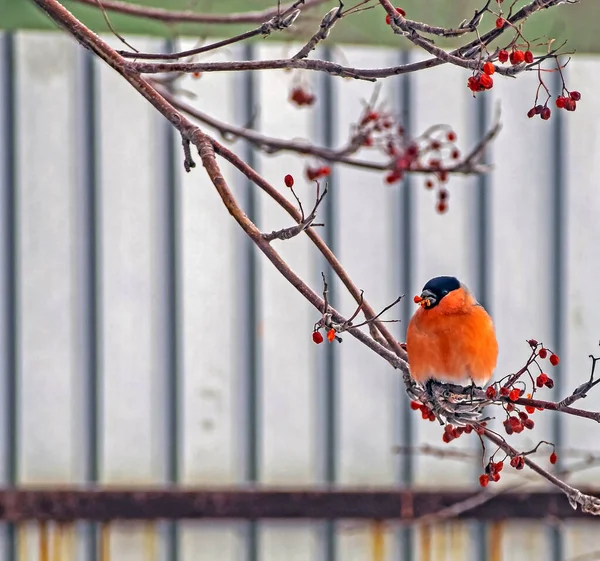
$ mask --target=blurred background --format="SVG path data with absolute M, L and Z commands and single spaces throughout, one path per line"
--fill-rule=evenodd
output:
M 481 448 L 475 437 L 444 446 L 440 427 L 410 410 L 399 374 L 350 336 L 341 344 L 314 345 L 310 335 L 319 315 L 251 245 L 228 214 L 201 167 L 186 175 L 179 140 L 163 119 L 126 82 L 63 34 L 40 30 L 0 31 L 0 357 L 0 473 L 7 488 L 211 488 L 248 487 L 388 489 L 398 486 L 419 491 L 477 491 Z M 560 355 L 555 387 L 546 397 L 564 397 L 587 378 L 600 338 L 600 302 L 593 289 L 600 272 L 600 197 L 597 192 L 600 104 L 593 98 L 600 81 L 600 58 L 578 53 L 564 70 L 568 87 L 582 92 L 576 113 L 554 112 L 549 122 L 527 118 L 539 79 L 533 72 L 516 80 L 496 78 L 494 89 L 473 99 L 466 87 L 468 71 L 446 66 L 384 81 L 379 98 L 414 136 L 439 122 L 453 126 L 463 153 L 473 147 L 501 110 L 502 130 L 486 155 L 494 170 L 483 177 L 451 177 L 449 212 L 437 214 L 435 196 L 416 175 L 390 187 L 380 174 L 333 165 L 329 194 L 319 216 L 327 240 L 358 287 L 377 310 L 403 294 L 408 297 L 386 315 L 400 341 L 413 310 L 412 297 L 433 275 L 452 274 L 466 283 L 495 318 L 500 348 L 497 378 L 522 367 L 530 353 L 526 340 L 535 337 Z M 529 521 L 443 520 L 414 528 L 365 520 L 114 522 L 101 524 L 7 523 L 2 526 L 0 559 L 328 560 L 600 559 L 597 519 L 568 520 L 540 510 Z M 265 134 L 341 146 L 373 90 L 374 84 L 305 73 L 265 71 L 253 74 L 208 74 L 180 81 L 188 102 L 227 123 L 251 125 Z M 525 450 L 543 439 L 557 443 L 561 469 L 584 465 L 567 478 L 575 485 L 600 488 L 600 433 L 592 422 L 547 412 L 535 414 L 536 429 L 511 440 Z M 273 242 L 292 268 L 320 293 L 322 270 L 328 275 L 334 305 L 348 317 L 355 307 L 307 239 Z M 291 155 L 267 156 L 238 141 L 233 148 L 284 193 L 283 176 L 292 173 L 305 208 L 312 203 L 315 188 L 304 178 L 304 167 L 316 162 Z M 247 212 L 265 232 L 291 225 L 289 217 L 223 161 L 221 169 Z M 386 47 L 337 45 L 316 54 L 356 67 L 382 67 L 418 59 L 419 53 Z M 296 45 L 269 41 L 221 51 L 203 60 L 289 57 Z M 507 471 L 496 490 L 551 490 L 529 473 Z M 145 51 L 191 48 L 197 40 L 173 40 L 134 35 L 135 48 Z M 317 96 L 314 108 L 299 108 L 288 103 L 289 91 L 299 78 Z M 453 458 L 431 454 L 431 449 L 457 452 Z M 558 75 L 544 77 L 558 92 Z M 379 152 L 366 150 L 362 156 L 381 160 Z M 597 410 L 593 394 L 584 405 Z

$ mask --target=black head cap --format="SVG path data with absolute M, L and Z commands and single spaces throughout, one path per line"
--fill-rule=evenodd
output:
M 452 291 L 458 289 L 461 285 L 457 278 L 450 276 L 439 276 L 441 277 L 436 277 L 428 281 L 423 288 L 421 296 L 430 300 L 430 302 L 427 308 L 435 307 L 442 299 L 445 296 Z

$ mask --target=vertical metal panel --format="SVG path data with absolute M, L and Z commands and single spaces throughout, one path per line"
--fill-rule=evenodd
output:
M 242 353 L 243 361 L 241 371 L 243 375 L 244 405 L 245 453 L 243 469 L 243 478 L 248 483 L 257 483 L 262 478 L 260 462 L 262 442 L 261 409 L 262 373 L 262 343 L 259 333 L 262 313 L 260 269 L 258 264 L 259 252 L 249 238 L 245 237 L 242 246 L 243 255 L 242 276 L 246 280 L 241 290 L 242 304 L 242 319 L 240 325 L 243 326 Z M 254 121 L 258 119 L 258 79 L 255 73 L 248 72 L 241 75 L 241 83 L 239 103 L 241 111 L 241 122 L 252 129 Z M 246 214 L 260 229 L 261 220 L 256 189 L 248 179 L 242 178 L 242 184 L 247 190 L 240 195 Z M 259 525 L 257 521 L 249 521 L 246 528 L 246 561 L 256 561 L 260 560 Z M 245 162 L 255 169 L 258 167 L 255 149 L 247 143 L 242 153 Z M 244 47 L 243 54 L 244 59 L 251 60 L 255 58 L 253 46 L 249 44 Z
M 553 205 L 549 236 L 553 247 L 550 267 L 551 291 L 548 303 L 553 312 L 550 344 L 552 349 L 559 356 L 563 355 L 566 328 L 565 324 L 566 294 L 565 278 L 567 278 L 565 252 L 565 233 L 568 227 L 568 209 L 565 204 L 567 200 L 566 187 L 565 128 L 566 124 L 565 111 L 555 111 L 553 117 L 553 141 L 551 160 L 554 166 L 553 173 Z M 554 415 L 552 429 L 553 441 L 556 445 L 561 462 L 557 464 L 559 468 L 563 466 L 564 435 L 564 415 Z M 558 561 L 564 558 L 564 534 L 556 524 L 549 527 L 553 560 Z M 552 375 L 555 381 L 554 399 L 562 399 L 568 389 L 564 379 L 564 363 L 552 369 Z M 557 95 L 561 95 L 562 83 L 559 73 L 554 73 L 552 86 Z
M 19 178 L 19 232 L 22 276 L 20 302 L 22 348 L 20 379 L 22 404 L 37 404 L 33 406 L 20 406 L 19 419 L 23 434 L 20 450 L 21 465 L 20 482 L 25 484 L 66 483 L 78 476 L 75 433 L 78 422 L 74 405 L 74 385 L 76 378 L 74 367 L 75 270 L 72 251 L 75 177 L 75 158 L 73 136 L 75 115 L 71 109 L 75 82 L 75 50 L 73 42 L 66 37 L 49 34 L 19 34 L 16 61 L 20 71 L 15 90 L 19 100 L 18 117 L 22 130 L 31 132 L 20 136 L 17 174 Z M 31 134 L 42 123 L 45 128 L 52 131 L 52 143 L 43 134 Z
M 435 190 L 426 190 L 424 176 L 412 178 L 415 183 L 412 212 L 414 217 L 413 273 L 414 285 L 417 293 L 431 277 L 448 274 L 458 278 L 473 290 L 477 298 L 476 275 L 477 265 L 473 240 L 473 218 L 475 214 L 475 179 L 452 176 L 444 187 L 449 191 L 449 206 L 447 211 L 441 215 L 437 210 L 437 198 Z M 464 87 L 464 76 L 453 68 L 444 65 L 426 72 L 417 73 L 414 77 L 413 136 L 422 135 L 428 128 L 438 124 L 450 125 L 457 135 L 457 144 L 463 154 L 469 150 L 472 144 L 472 125 L 476 111 L 476 104 Z M 417 456 L 414 461 L 415 485 L 438 485 L 443 486 L 472 485 L 476 480 L 472 467 L 468 462 L 440 460 L 424 456 Z M 415 442 L 442 445 L 442 429 L 438 424 L 423 420 L 415 412 Z M 449 446 L 453 449 L 468 450 L 473 448 L 472 436 L 467 435 Z M 445 140 L 448 130 L 444 130 L 439 137 Z M 413 295 L 409 294 L 407 299 L 411 301 Z
M 18 432 L 17 417 L 20 333 L 19 316 L 18 197 L 17 158 L 17 106 L 16 87 L 17 71 L 15 63 L 15 39 L 12 33 L 2 33 L 0 37 L 0 181 L 0 291 L 2 302 L 0 309 L 2 314 L 0 331 L 1 379 L 0 393 L 2 401 L 1 442 L 4 457 L 0 467 L 3 482 L 8 485 L 16 485 L 19 469 L 17 453 L 18 443 Z M 11 560 L 16 557 L 16 538 L 15 527 L 12 523 L 2 527 L 2 559 Z
M 99 433 L 100 382 L 101 366 L 100 315 L 101 311 L 99 209 L 98 176 L 98 152 L 99 137 L 97 107 L 97 72 L 95 58 L 89 51 L 81 49 L 78 53 L 78 64 L 77 97 L 75 105 L 76 117 L 77 189 L 74 196 L 75 215 L 74 234 L 76 248 L 78 315 L 75 319 L 77 336 L 76 353 L 77 369 L 79 373 L 79 414 L 82 421 L 79 437 L 85 451 L 82 477 L 85 482 L 93 484 L 98 481 L 100 466 Z M 98 525 L 85 526 L 85 536 L 88 559 L 93 560 L 97 558 Z
M 344 342 L 335 346 L 339 359 L 338 401 L 339 405 L 339 485 L 393 485 L 395 478 L 395 456 L 392 449 L 396 443 L 394 426 L 395 412 L 393 399 L 399 374 L 377 355 L 351 338 L 343 336 Z M 336 223 L 337 255 L 346 270 L 377 312 L 398 297 L 397 287 L 390 281 L 398 256 L 394 254 L 393 224 L 398 219 L 394 203 L 399 185 L 389 185 L 384 182 L 384 173 L 341 166 L 337 172 L 333 193 L 337 215 Z M 359 121 L 366 102 L 370 100 L 377 85 L 368 82 L 335 80 L 333 89 L 337 117 L 334 123 L 336 147 L 348 142 L 352 126 Z M 368 558 L 372 548 L 372 530 L 369 524 L 340 524 L 338 534 L 340 559 L 355 555 L 360 558 Z M 345 47 L 336 52 L 336 60 L 346 60 L 350 66 L 362 67 L 394 65 L 394 53 L 380 49 Z M 338 308 L 347 317 L 351 316 L 357 305 L 344 287 L 339 285 Z M 394 100 L 391 80 L 382 85 L 378 102 L 393 112 Z M 359 156 L 367 160 L 386 161 L 376 148 L 366 148 Z M 384 319 L 399 318 L 400 308 L 388 311 Z M 360 313 L 357 322 L 365 319 Z
M 318 404 L 318 454 L 320 465 L 318 478 L 326 484 L 337 483 L 339 466 L 339 413 L 338 409 L 339 391 L 339 364 L 338 349 L 331 344 L 323 350 L 319 357 L 316 370 L 319 381 L 317 388 Z M 333 147 L 335 140 L 335 125 L 338 114 L 334 99 L 333 78 L 323 73 L 319 78 L 318 96 L 320 100 L 319 109 L 315 116 L 316 120 L 314 138 L 324 146 Z M 328 181 L 330 192 L 322 207 L 321 215 L 324 219 L 323 238 L 333 252 L 337 252 L 337 200 L 336 191 L 338 182 L 336 165 L 333 165 Z M 324 561 L 334 561 L 338 558 L 335 520 L 323 522 L 321 529 L 321 551 Z M 317 266 L 320 272 L 314 275 L 318 278 L 321 271 L 330 280 L 328 298 L 333 306 L 337 305 L 338 282 L 332 282 L 333 278 L 330 268 L 323 259 L 317 259 Z M 326 48 L 319 52 L 319 56 L 325 60 L 331 59 L 332 53 Z
M 163 371 L 165 435 L 164 442 L 165 481 L 171 484 L 180 483 L 181 466 L 181 382 L 181 289 L 181 266 L 180 229 L 181 219 L 179 171 L 182 167 L 180 142 L 171 124 L 164 119 L 161 123 L 162 131 L 158 134 L 162 141 L 157 143 L 157 157 L 162 169 L 162 184 L 158 184 L 157 224 L 164 227 L 157 241 L 159 256 L 163 260 L 159 264 L 163 297 L 158 299 L 164 304 L 160 314 L 159 324 L 164 326 L 158 333 L 159 342 L 163 347 L 164 364 Z M 166 556 L 169 561 L 179 561 L 179 524 L 169 520 L 165 527 L 165 538 Z M 163 48 L 167 52 L 174 52 L 177 48 L 173 41 L 167 40 Z
M 315 354 L 321 351 L 311 340 L 312 326 L 321 316 L 282 276 L 262 254 L 258 256 L 262 310 L 260 330 L 262 356 L 261 425 L 261 483 L 268 485 L 312 485 L 316 481 L 315 430 L 316 405 L 314 399 L 316 379 L 313 367 Z M 257 75 L 256 126 L 263 134 L 283 138 L 309 138 L 314 110 L 294 106 L 288 100 L 289 90 L 298 79 L 306 80 L 307 88 L 313 88 L 311 77 L 293 72 L 267 71 Z M 305 560 L 313 559 L 316 552 L 316 535 L 312 523 L 267 522 L 261 525 L 261 559 L 277 561 L 283 556 Z M 305 213 L 309 213 L 315 200 L 315 185 L 304 177 L 304 164 L 308 161 L 291 154 L 257 155 L 257 164 L 263 176 L 296 206 L 296 201 L 284 183 L 284 176 L 289 173 L 295 178 L 294 190 L 301 199 Z M 289 240 L 271 242 L 294 272 L 310 283 L 316 250 L 304 233 Z M 294 225 L 292 218 L 255 186 L 250 186 L 256 192 L 262 231 L 268 232 Z M 294 49 L 295 45 L 278 45 L 258 48 L 256 58 L 279 58 Z
M 181 351 L 182 355 L 181 406 L 181 482 L 185 485 L 213 484 L 218 485 L 235 484 L 243 478 L 240 472 L 244 424 L 241 413 L 243 361 L 238 352 L 246 325 L 241 325 L 240 310 L 241 301 L 236 296 L 245 284 L 239 270 L 237 247 L 243 240 L 243 234 L 228 214 L 216 191 L 196 158 L 199 167 L 189 173 L 179 172 L 181 187 Z M 180 533 L 181 558 L 188 560 L 237 559 L 243 557 L 243 544 L 236 524 L 183 522 Z M 235 101 L 237 94 L 237 83 L 231 74 L 207 73 L 198 78 L 184 77 L 175 84 L 192 95 L 190 103 L 226 122 L 235 122 Z M 239 177 L 226 162 L 219 160 L 225 180 L 235 188 Z M 182 156 L 180 139 L 175 138 L 176 163 L 181 166 Z M 191 48 L 197 42 L 183 39 L 178 46 L 183 49 Z M 214 59 L 223 60 L 223 54 L 214 54 Z M 202 60 L 213 60 L 207 56 Z
M 164 382 L 160 374 L 165 363 L 164 348 L 160 343 L 163 327 L 160 313 L 164 303 L 160 280 L 161 252 L 158 248 L 159 232 L 164 231 L 164 223 L 158 223 L 160 199 L 157 186 L 162 174 L 154 140 L 162 129 L 162 118 L 122 78 L 104 65 L 99 73 L 100 95 L 101 161 L 102 171 L 100 185 L 102 196 L 101 228 L 102 232 L 102 361 L 104 369 L 102 379 L 102 458 L 101 481 L 108 484 L 149 484 L 164 481 L 164 445 L 165 433 Z M 142 559 L 146 554 L 145 549 L 150 530 L 142 525 L 113 524 L 110 532 L 112 555 Z M 154 50 L 160 48 L 160 42 L 137 39 L 137 48 Z
M 565 219 L 565 265 L 567 274 L 563 291 L 566 311 L 563 324 L 565 328 L 564 346 L 561 350 L 562 395 L 568 395 L 589 377 L 591 362 L 587 355 L 600 356 L 600 299 L 590 296 L 590 287 L 595 287 L 600 273 L 598 254 L 600 235 L 600 200 L 596 178 L 600 172 L 600 162 L 597 156 L 600 146 L 597 123 L 600 113 L 600 106 L 592 94 L 600 83 L 597 57 L 580 56 L 570 62 L 565 73 L 567 88 L 582 91 L 582 99 L 575 112 L 565 114 L 561 149 L 567 165 L 563 171 L 564 189 L 562 202 Z M 588 451 L 598 454 L 600 447 L 598 436 L 598 425 L 583 419 L 563 415 L 562 442 L 564 448 Z M 564 534 L 564 559 L 570 559 L 598 549 L 597 529 L 588 524 L 569 523 Z M 594 466 L 571 475 L 569 482 L 576 486 L 597 485 L 600 480 L 600 467 Z M 578 404 L 583 408 L 598 410 L 598 394 L 591 392 L 588 398 Z M 564 450 L 562 456 L 562 466 L 578 462 Z
M 399 201 L 397 207 L 398 219 L 395 223 L 397 228 L 398 281 L 397 286 L 404 297 L 399 306 L 401 322 L 400 327 L 401 340 L 406 341 L 406 330 L 413 312 L 411 296 L 415 289 L 412 269 L 413 265 L 414 225 L 412 208 L 415 188 L 418 188 L 411 175 L 405 175 L 399 194 Z M 398 383 L 399 388 L 398 421 L 398 444 L 410 450 L 414 445 L 414 427 L 415 421 L 414 412 L 410 408 L 403 380 L 399 376 Z M 414 131 L 413 107 L 414 103 L 414 85 L 412 75 L 406 74 L 399 79 L 399 117 L 406 134 L 412 135 Z M 414 530 L 407 527 L 399 529 L 397 542 L 399 559 L 410 561 L 414 558 Z M 403 486 L 411 486 L 414 480 L 414 456 L 410 454 L 399 454 L 397 480 Z M 408 50 L 400 52 L 400 64 L 407 64 L 410 60 L 411 54 Z
M 490 177 L 488 173 L 477 176 L 474 196 L 475 208 L 473 215 L 473 247 L 476 266 L 474 287 L 478 300 L 486 309 L 493 319 L 496 311 L 491 308 L 490 287 L 490 273 L 493 256 L 490 250 L 490 234 L 492 227 L 493 215 L 490 211 Z M 477 142 L 484 137 L 492 125 L 490 101 L 490 96 L 481 95 L 477 97 L 476 113 L 473 142 Z M 484 523 L 477 522 L 472 525 L 472 536 L 475 549 L 474 558 L 484 561 L 489 557 L 487 534 L 487 529 Z M 481 470 L 479 458 L 476 458 L 473 468 L 476 476 L 480 474 Z M 488 164 L 491 160 L 489 153 L 492 147 L 488 147 L 482 161 Z M 472 443 L 474 448 L 480 447 L 476 440 Z
M 452 175 L 443 187 L 449 191 L 448 210 L 441 215 L 437 210 L 437 191 L 425 188 L 426 176 L 413 177 L 414 193 L 412 212 L 414 224 L 412 275 L 414 289 L 418 292 L 430 278 L 441 275 L 455 275 L 478 296 L 477 257 L 474 239 L 474 219 L 476 215 L 476 179 Z M 426 72 L 420 72 L 412 77 L 414 86 L 412 132 L 415 137 L 421 135 L 430 127 L 440 124 L 449 126 L 457 134 L 456 144 L 464 155 L 473 145 L 473 129 L 477 108 L 464 85 L 464 76 L 454 68 L 445 65 Z M 463 461 L 451 461 L 418 455 L 414 459 L 414 486 L 472 486 L 477 480 L 471 463 Z M 442 445 L 442 430 L 438 423 L 429 423 L 413 412 L 414 418 L 414 442 L 419 444 Z M 469 528 L 465 525 L 455 529 L 456 539 L 452 544 L 461 551 L 453 551 L 451 555 L 468 557 L 473 549 L 464 545 L 468 543 Z M 448 549 L 446 526 L 431 527 L 432 551 L 435 559 L 437 549 Z M 471 451 L 476 444 L 476 438 L 466 435 L 448 447 L 454 450 Z M 449 128 L 437 134 L 445 141 Z M 413 293 L 407 299 L 413 307 L 412 300 Z M 414 60 L 422 55 L 412 55 Z
M 494 215 L 491 234 L 492 268 L 490 281 L 493 287 L 489 304 L 493 310 L 500 351 L 496 378 L 517 370 L 525 363 L 530 351 L 526 340 L 532 337 L 549 344 L 552 333 L 551 285 L 546 277 L 551 269 L 553 247 L 546 228 L 553 209 L 552 169 L 548 156 L 552 153 L 552 123 L 537 118 L 529 120 L 525 114 L 533 102 L 538 81 L 536 75 L 524 75 L 515 80 L 497 78 L 491 91 L 493 102 L 501 101 L 503 128 L 493 146 L 494 170 L 492 176 L 491 204 Z M 503 554 L 516 560 L 529 558 L 528 548 L 535 547 L 540 557 L 548 557 L 549 551 L 542 526 L 506 523 L 503 534 Z M 552 417 L 548 412 L 534 415 L 535 432 L 511 436 L 511 444 L 520 449 L 529 449 L 541 439 L 552 440 Z M 505 485 L 521 480 L 521 475 L 512 469 L 502 474 Z M 548 465 L 547 456 L 538 458 L 543 465 Z M 536 479 L 534 484 L 543 484 L 542 480 Z M 547 393 L 542 392 L 536 395 L 548 397 Z M 502 419 L 495 421 L 497 428 Z

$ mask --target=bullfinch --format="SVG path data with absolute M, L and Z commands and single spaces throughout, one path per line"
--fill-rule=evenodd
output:
M 412 378 L 423 385 L 429 380 L 465 385 L 469 383 L 482 386 L 490 380 L 497 363 L 498 345 L 492 320 L 482 305 L 478 303 L 466 286 L 451 276 L 441 276 L 428 280 L 419 296 L 414 296 L 414 302 L 420 305 L 408 324 L 406 344 L 409 364 Z

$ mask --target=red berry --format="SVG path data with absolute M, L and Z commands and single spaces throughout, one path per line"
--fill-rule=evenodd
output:
M 531 108 L 527 113 L 528 118 L 533 118 L 536 114 L 536 112 L 535 107 L 533 108 Z
M 395 183 L 396 182 L 400 180 L 402 176 L 401 172 L 396 171 L 392 171 L 392 172 L 385 176 L 385 182 L 389 184 Z
M 509 404 L 506 404 L 505 408 L 507 412 L 511 412 L 515 410 L 515 406 L 511 403 L 507 403 Z
M 438 195 L 440 202 L 443 201 L 447 200 L 449 196 L 449 192 L 448 190 L 444 188 L 440 188 Z
M 436 207 L 438 213 L 442 214 L 446 212 L 448 207 L 448 205 L 443 201 L 439 201 Z
M 479 84 L 485 89 L 491 89 L 493 86 L 493 79 L 487 74 L 481 74 L 479 77 Z
M 447 139 L 449 142 L 453 142 L 456 141 L 457 137 L 455 132 L 453 131 L 449 131 L 447 134 Z
M 452 439 L 453 438 L 449 435 L 450 434 L 445 432 L 442 436 L 442 439 L 444 443 L 450 443 Z
M 569 95 L 571 100 L 578 101 L 581 99 L 581 95 L 579 91 L 571 91 Z
M 536 105 L 534 109 L 535 109 L 536 114 L 541 114 L 544 108 L 544 106 L 540 105 Z
M 482 487 L 487 487 L 489 483 L 489 476 L 486 474 L 481 474 L 479 478 L 479 482 Z
M 285 174 L 284 181 L 285 185 L 290 188 L 293 187 L 294 183 L 294 179 L 292 175 L 288 174 L 286 176 Z
M 500 63 L 504 63 L 508 61 L 509 55 L 508 51 L 504 49 L 501 49 L 498 54 L 498 60 Z
M 333 328 L 327 331 L 327 338 L 329 342 L 333 342 L 336 336 L 336 333 L 334 329 Z
M 547 120 L 549 119 L 551 115 L 551 111 L 549 107 L 544 107 L 544 108 L 541 113 L 541 117 L 543 120 Z
M 496 397 L 497 393 L 496 388 L 495 390 L 494 386 L 489 386 L 486 390 L 486 397 L 489 399 L 493 399 Z
M 545 385 L 548 379 L 548 377 L 545 373 L 541 373 L 536 379 L 536 385 L 541 388 L 542 387 Z
M 523 62 L 525 58 L 525 54 L 523 51 L 519 50 L 515 50 L 513 51 L 512 51 L 509 57 L 511 64 L 515 65 L 519 64 Z
M 487 61 L 483 66 L 483 72 L 488 75 L 490 75 L 494 74 L 495 70 L 495 68 L 494 64 L 489 61 Z
M 538 351 L 538 355 L 541 359 L 545 359 L 547 356 L 547 349 L 543 348 L 542 348 Z
M 460 151 L 457 149 L 453 149 L 451 153 L 451 158 L 455 160 L 460 158 Z
M 555 354 L 551 354 L 549 360 L 549 361 L 553 367 L 558 365 L 560 361 L 559 357 Z
M 504 397 L 506 397 L 509 395 L 510 391 L 510 390 L 508 387 L 504 386 L 500 388 L 500 395 Z
M 524 420 L 523 424 L 525 428 L 529 429 L 530 430 L 534 428 L 534 422 L 533 420 L 528 418 L 529 419 Z
M 321 176 L 327 176 L 331 174 L 331 170 L 330 167 L 326 166 L 322 166 L 319 170 L 320 177 Z
M 504 18 L 500 17 L 498 17 L 496 21 L 496 28 L 500 29 L 501 28 L 504 26 L 505 22 Z
M 554 452 L 552 452 L 549 459 L 551 464 L 556 464 L 558 459 L 557 454 Z
M 429 179 L 427 181 L 426 179 L 425 185 L 427 189 L 432 189 L 434 185 L 433 181 Z
M 528 417 L 528 415 L 526 413 L 521 411 L 521 412 L 518 413 L 520 419 L 522 420 L 526 420 Z
M 515 456 L 511 458 L 510 463 L 511 467 L 516 467 L 518 463 L 518 458 L 519 457 Z
M 525 461 L 523 457 L 522 456 L 518 456 L 517 459 L 517 464 L 516 468 L 517 470 L 521 470 L 523 469 L 525 465 Z
M 473 429 L 472 425 L 466 425 L 464 428 L 464 432 L 467 434 L 471 434 L 471 433 Z
M 568 111 L 575 111 L 576 107 L 576 101 L 570 98 L 569 98 L 565 100 L 565 109 Z
M 524 54 L 524 60 L 529 64 L 533 63 L 534 59 L 534 57 L 531 51 L 527 50 Z
M 414 410 L 418 410 L 421 408 L 421 404 L 415 401 L 411 401 L 410 404 L 411 409 Z
M 549 378 L 548 378 L 545 383 L 546 387 L 550 389 L 551 389 L 554 387 L 554 383 L 553 379 Z
M 313 342 L 317 344 L 318 344 L 322 343 L 324 339 L 321 333 L 317 331 L 314 331 L 312 335 Z
M 566 98 L 562 96 L 558 96 L 556 99 L 556 107 L 559 108 L 564 108 L 565 106 L 565 104 Z
M 527 341 L 529 345 L 533 348 L 537 347 L 538 344 L 537 340 L 533 339 L 531 339 Z
M 474 92 L 478 92 L 480 87 L 478 79 L 473 76 L 472 76 L 468 78 L 467 85 L 470 90 Z
M 500 461 L 494 464 L 495 471 L 498 472 L 502 471 L 503 467 L 503 463 L 504 462 Z
M 519 426 L 521 425 L 521 423 L 520 419 L 514 416 L 510 416 L 508 419 L 508 421 L 512 428 L 514 429 Z
M 520 393 L 519 389 L 515 388 L 511 390 L 509 394 L 509 398 L 511 401 L 515 401 L 520 398 Z
M 531 406 L 526 406 L 525 408 L 528 414 L 533 414 L 535 412 L 535 408 Z
M 498 473 L 494 473 L 492 476 L 492 478 L 494 482 L 498 482 L 500 479 L 500 474 Z

